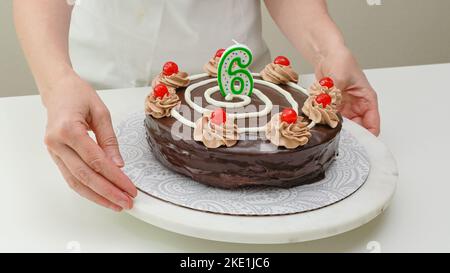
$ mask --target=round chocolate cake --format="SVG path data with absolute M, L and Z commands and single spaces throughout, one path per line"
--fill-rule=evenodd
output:
M 322 179 L 337 153 L 342 120 L 336 109 L 340 101 L 340 92 L 329 78 L 322 79 L 307 90 L 297 85 L 298 76 L 292 69 L 288 60 L 284 57 L 279 57 L 259 74 L 252 74 L 252 94 L 223 94 L 216 77 L 220 72 L 220 62 L 225 51 L 219 50 L 216 54 L 205 66 L 205 74 L 189 76 L 185 73 L 178 71 L 178 66 L 172 62 L 165 63 L 162 73 L 153 81 L 153 89 L 147 98 L 145 106 L 147 115 L 145 121 L 148 142 L 155 157 L 168 168 L 202 183 L 223 188 L 233 188 L 255 185 L 265 185 L 281 187 L 289 187 L 316 182 Z M 243 90 L 244 81 L 230 82 L 237 89 Z

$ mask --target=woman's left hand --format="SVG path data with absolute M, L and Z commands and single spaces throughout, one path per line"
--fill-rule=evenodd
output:
M 378 137 L 380 130 L 380 117 L 378 107 L 377 94 L 371 86 L 366 77 L 349 50 L 345 48 L 338 50 L 334 50 L 329 56 L 324 56 L 318 63 L 315 70 L 316 77 L 320 79 L 324 77 L 330 77 L 334 80 L 337 87 L 342 90 L 343 98 L 342 104 L 339 111 L 347 118 L 359 124 L 364 127 Z

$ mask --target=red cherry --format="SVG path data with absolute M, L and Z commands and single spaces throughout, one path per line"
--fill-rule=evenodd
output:
M 153 94 L 155 98 L 159 98 L 161 99 L 166 95 L 169 93 L 167 86 L 163 84 L 157 84 L 153 90 Z
M 322 78 L 319 82 L 319 83 L 321 86 L 329 88 L 329 89 L 333 87 L 334 85 L 334 81 L 329 77 L 324 77 L 326 78 Z
M 210 121 L 215 124 L 218 125 L 220 125 L 226 122 L 226 112 L 221 108 L 217 108 L 219 109 L 214 110 L 211 115 Z
M 218 58 L 222 57 L 223 53 L 224 53 L 225 49 L 221 48 L 222 49 L 218 49 L 215 54 L 215 57 L 220 57 Z
M 331 96 L 325 93 L 324 93 L 317 95 L 316 99 L 315 99 L 318 104 L 322 104 L 323 108 L 326 108 L 327 105 L 331 104 L 332 99 Z
M 166 76 L 170 76 L 179 72 L 179 70 L 177 64 L 173 62 L 169 61 L 170 62 L 166 62 L 163 67 L 163 74 Z
M 287 108 L 283 110 L 281 114 L 281 121 L 286 122 L 292 124 L 290 123 L 295 123 L 297 120 L 298 116 L 294 109 L 290 108 Z
M 274 64 L 277 64 L 285 66 L 289 66 L 290 64 L 290 63 L 289 59 L 284 56 L 279 56 L 274 59 Z

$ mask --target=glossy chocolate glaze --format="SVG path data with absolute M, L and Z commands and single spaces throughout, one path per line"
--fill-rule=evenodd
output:
M 185 175 L 201 183 L 223 188 L 234 188 L 252 185 L 267 185 L 281 187 L 289 187 L 312 183 L 322 179 L 326 170 L 334 159 L 338 151 L 339 135 L 341 128 L 341 123 L 334 129 L 324 125 L 317 125 L 311 129 L 312 136 L 306 145 L 295 149 L 289 149 L 274 146 L 269 140 L 265 139 L 264 134 L 254 136 L 253 139 L 241 140 L 233 147 L 222 147 L 214 149 L 208 149 L 202 143 L 194 141 L 192 137 L 188 139 L 182 139 L 180 135 L 172 133 L 172 124 L 180 125 L 176 119 L 171 117 L 156 119 L 148 115 L 144 122 L 147 129 L 147 139 L 155 157 L 168 168 Z M 290 106 L 286 99 L 274 89 L 255 83 L 255 87 L 263 92 L 267 97 L 271 99 L 274 105 L 280 105 L 281 110 Z M 307 97 L 302 93 L 287 86 L 280 86 L 290 92 L 301 108 Z M 191 93 L 192 97 L 203 97 L 204 91 L 217 83 L 213 83 L 197 88 Z M 186 105 L 184 98 L 185 87 L 177 90 L 182 105 Z M 253 95 L 252 104 L 259 106 L 262 102 Z M 181 113 L 192 121 L 194 110 L 190 113 Z M 219 92 L 211 96 L 218 100 L 223 100 Z M 206 77 L 192 82 L 194 83 L 206 79 Z M 203 98 L 203 107 L 207 104 Z M 269 114 L 266 120 L 271 120 Z

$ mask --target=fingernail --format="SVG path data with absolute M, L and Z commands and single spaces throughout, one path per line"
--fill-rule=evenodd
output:
M 116 212 L 121 212 L 122 210 L 122 208 L 118 206 L 111 205 L 110 208 L 111 209 L 115 211 Z
M 130 203 L 129 200 L 121 199 L 123 200 L 119 200 L 119 205 L 124 209 L 131 209 Z
M 115 164 L 119 167 L 123 167 L 124 165 L 123 159 L 119 156 L 114 156 L 112 159 Z
M 138 193 L 136 188 L 135 188 L 129 193 L 128 194 L 132 200 L 133 199 L 136 198 Z

